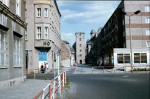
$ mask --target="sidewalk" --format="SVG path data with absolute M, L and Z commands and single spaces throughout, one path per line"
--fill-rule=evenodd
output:
M 30 79 L 26 79 L 26 81 L 17 85 L 3 88 L 4 89 L 0 89 L 0 99 L 33 99 L 46 85 L 51 81 L 49 80 L 40 80 Z
M 89 66 L 84 65 L 86 66 L 83 65 L 83 66 L 78 65 L 80 66 L 72 66 L 71 68 L 67 69 L 67 73 L 70 74 L 131 74 L 131 72 L 129 71 L 124 71 L 113 69 L 98 69 L 92 68 Z M 149 71 L 135 71 L 132 73 L 149 73 Z

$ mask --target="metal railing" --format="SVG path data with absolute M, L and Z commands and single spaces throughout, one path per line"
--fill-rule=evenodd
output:
M 63 88 L 66 83 L 66 72 L 61 72 L 63 73 L 59 73 L 61 74 L 59 75 L 52 80 L 51 81 L 48 85 L 37 94 L 33 99 L 43 99 L 47 98 L 52 99 L 56 99 L 54 98 L 58 99 L 59 94 L 61 94 L 61 90 L 63 90 Z

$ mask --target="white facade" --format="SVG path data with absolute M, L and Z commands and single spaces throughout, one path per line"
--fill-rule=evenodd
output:
M 118 68 L 122 67 L 123 68 L 125 66 L 131 66 L 130 62 L 131 64 L 130 60 L 132 60 L 132 66 L 139 66 L 137 67 L 141 66 L 139 67 L 146 66 L 150 66 L 150 59 L 149 61 L 150 57 L 150 53 L 149 49 L 143 49 L 145 48 L 137 49 L 132 49 L 132 59 L 130 59 L 131 57 L 131 49 L 119 48 L 114 48 L 114 67 Z

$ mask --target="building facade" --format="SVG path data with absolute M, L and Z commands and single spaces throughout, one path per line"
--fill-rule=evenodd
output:
M 70 48 L 69 42 L 63 40 L 61 43 L 61 66 L 64 67 L 69 67 L 73 66 L 74 62 L 74 52 L 71 47 Z
M 0 87 L 16 85 L 17 83 L 24 82 L 26 78 L 25 65 L 25 47 L 24 34 L 26 30 L 25 17 L 25 1 L 23 0 L 0 0 L 0 76 L 1 74 L 0 81 Z
M 111 66 L 121 68 L 125 66 L 149 66 L 150 62 L 150 27 L 149 29 L 150 23 L 150 2 L 148 1 L 122 1 L 108 20 L 98 35 L 95 39 L 96 43 L 94 43 L 95 48 L 97 51 L 95 55 L 97 56 L 96 61 L 96 62 L 101 61 L 102 64 L 106 66 Z M 131 22 L 131 26 L 129 28 L 129 16 L 132 14 L 130 24 Z M 142 11 L 138 14 L 135 14 L 135 12 L 138 10 Z M 126 12 L 126 16 L 124 13 L 122 12 Z M 131 32 L 131 37 L 130 35 Z M 131 63 L 132 60 L 132 64 Z
M 76 37 L 76 62 L 79 64 L 84 64 L 85 62 L 85 33 L 75 33 Z
M 27 31 L 25 36 L 26 46 L 26 51 L 27 67 L 26 65 L 27 70 L 39 69 L 44 62 L 48 63 L 48 70 L 51 70 L 55 68 L 60 65 L 60 51 L 61 47 L 60 28 L 60 19 L 61 15 L 57 6 L 56 0 L 26 0 L 26 15 Z

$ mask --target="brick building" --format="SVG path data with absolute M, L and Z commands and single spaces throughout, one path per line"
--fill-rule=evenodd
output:
M 70 48 L 69 42 L 65 41 L 62 41 L 61 44 L 61 66 L 65 67 L 69 67 L 73 65 L 74 63 L 74 52 L 71 47 Z

